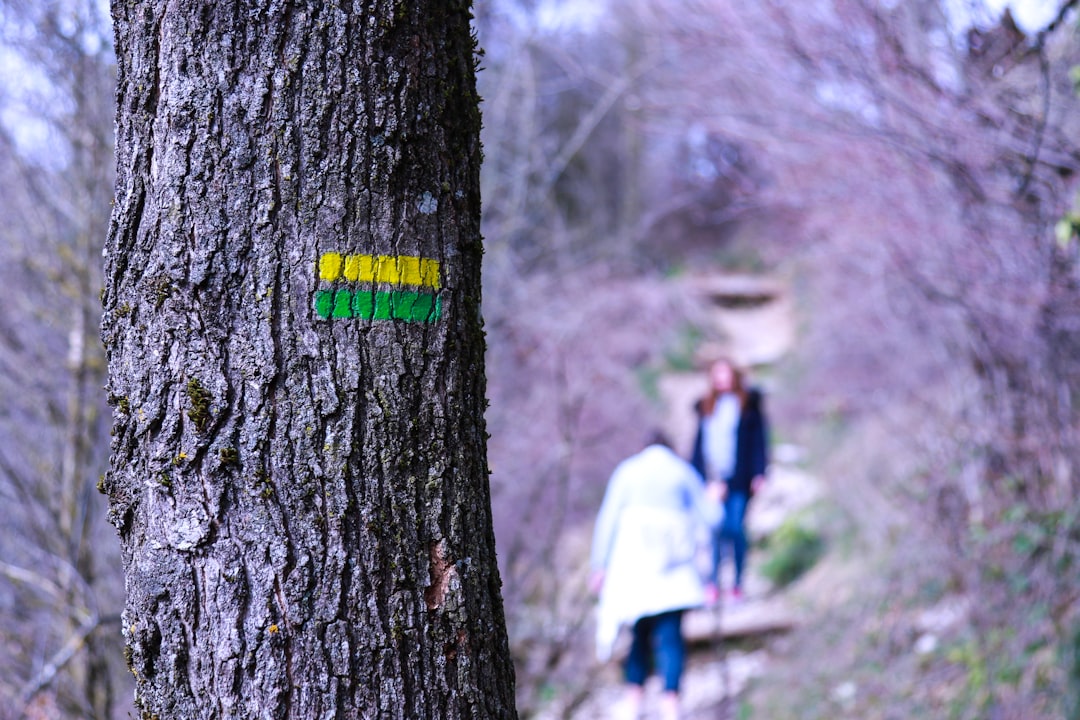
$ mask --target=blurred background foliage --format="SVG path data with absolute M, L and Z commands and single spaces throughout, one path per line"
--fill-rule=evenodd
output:
M 1057 2 L 1040 22 L 1022 24 L 976 1 L 815 0 L 811 2 L 700 0 L 477 0 L 474 13 L 483 54 L 485 284 L 493 502 L 522 717 L 570 715 L 611 673 L 593 662 L 584 552 L 608 474 L 654 423 L 667 423 L 685 453 L 689 407 L 702 361 L 715 351 L 737 354 L 767 391 L 777 437 L 807 450 L 801 462 L 825 487 L 832 523 L 778 535 L 790 563 L 805 565 L 799 538 L 850 569 L 808 586 L 819 614 L 775 649 L 775 663 L 745 692 L 744 717 L 1074 717 L 1080 694 L 1080 581 L 1080 251 L 1076 218 L 1080 133 L 1076 80 L 1080 57 L 1075 2 Z M 95 486 L 107 462 L 108 411 L 98 333 L 100 256 L 112 195 L 113 58 L 107 8 L 98 0 L 0 1 L 0 209 L 0 283 L 0 496 L 9 508 L 0 530 L 0 703 L 15 717 L 124 718 L 132 709 L 118 626 L 123 585 L 117 544 Z M 753 353 L 714 317 L 718 309 L 753 309 L 783 297 L 794 340 Z M 911 638 L 929 633 L 919 617 L 942 608 L 955 609 L 916 653 Z M 785 332 L 754 314 L 757 337 Z

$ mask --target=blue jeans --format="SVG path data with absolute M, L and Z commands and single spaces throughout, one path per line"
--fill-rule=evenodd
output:
M 685 651 L 681 628 L 682 609 L 641 618 L 634 624 L 630 650 L 624 665 L 625 677 L 629 684 L 643 685 L 652 668 L 652 662 L 654 655 L 657 667 L 664 681 L 665 691 L 678 692 L 685 656 Z
M 748 542 L 745 527 L 745 518 L 749 497 L 746 492 L 728 492 L 724 502 L 724 519 L 720 526 L 713 531 L 712 563 L 710 580 L 719 583 L 719 569 L 727 547 L 732 546 L 735 575 L 734 587 L 741 588 L 743 574 L 748 547 Z

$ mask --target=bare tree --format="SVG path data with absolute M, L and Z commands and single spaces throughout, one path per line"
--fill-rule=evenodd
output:
M 1006 15 L 998 27 L 959 31 L 936 1 L 894 4 L 837 1 L 796 6 L 773 2 L 749 6 L 707 1 L 673 12 L 659 3 L 639 5 L 643 26 L 664 29 L 673 42 L 671 74 L 656 73 L 646 113 L 658 122 L 702 123 L 708 132 L 756 157 L 766 179 L 754 200 L 798 218 L 797 246 L 772 240 L 773 253 L 793 257 L 810 273 L 814 318 L 806 345 L 806 407 L 840 409 L 849 422 L 891 422 L 896 477 L 904 478 L 918 504 L 900 508 L 896 486 L 866 482 L 865 492 L 888 495 L 912 526 L 947 541 L 956 582 L 979 596 L 980 657 L 995 671 L 1012 678 L 1011 658 L 1028 658 L 1014 683 L 979 690 L 972 712 L 1050 714 L 1065 678 L 1033 651 L 1070 635 L 1075 624 L 1076 585 L 1062 573 L 1080 552 L 1073 528 L 1080 419 L 1075 391 L 1080 374 L 1076 349 L 1078 267 L 1076 243 L 1054 241 L 1053 226 L 1071 208 L 1080 160 L 1070 68 L 1078 62 L 1075 30 L 1066 19 L 1075 2 L 1063 3 L 1057 21 L 1028 37 Z M 1007 638 L 987 629 L 1004 625 L 1024 629 Z
M 1073 206 L 1080 155 L 1072 67 L 1080 63 L 1069 1 L 1048 28 L 1025 36 L 1006 15 L 997 26 L 958 26 L 940 2 L 880 3 L 841 0 L 800 4 L 704 2 L 624 2 L 576 54 L 539 30 L 523 35 L 514 63 L 492 57 L 498 76 L 484 95 L 514 121 L 490 127 L 491 183 L 506 204 L 489 215 L 496 279 L 555 267 L 567 286 L 590 276 L 589 262 L 618 257 L 616 246 L 653 249 L 675 266 L 688 252 L 713 264 L 730 238 L 749 237 L 759 258 L 781 259 L 803 272 L 805 306 L 812 311 L 799 362 L 802 381 L 789 407 L 809 417 L 840 417 L 856 433 L 883 427 L 874 437 L 897 483 L 845 476 L 844 500 L 888 510 L 889 520 L 850 508 L 875 524 L 895 522 L 952 554 L 941 569 L 955 585 L 984 599 L 975 618 L 981 661 L 1015 682 L 977 692 L 970 712 L 1049 714 L 1067 679 L 1037 651 L 1074 634 L 1076 589 L 1067 570 L 1077 561 L 1075 468 L 1079 465 L 1077 241 L 1071 221 L 1053 228 Z M 639 205 L 633 223 L 579 223 L 572 207 L 586 197 L 604 207 L 603 191 L 620 185 L 590 171 L 615 141 L 615 127 L 647 139 L 638 158 L 609 165 L 637 175 Z M 506 340 L 527 356 L 548 347 L 513 327 Z M 574 111 L 542 113 L 541 97 L 556 96 Z M 640 45 L 637 56 L 613 40 L 619 26 Z M 551 407 L 547 449 L 558 445 L 557 415 Z M 598 335 L 567 346 L 566 355 L 581 353 Z M 1024 629 L 1008 637 L 987 630 L 1004 625 Z M 1017 675 L 1008 664 L 1016 657 L 1031 659 Z M 573 262 L 549 257 L 567 247 Z M 587 120 L 601 116 L 606 120 L 586 132 Z M 574 408 L 574 393 L 566 392 L 563 407 Z M 868 528 L 885 543 L 891 533 Z M 528 486 L 515 472 L 507 483 Z M 523 136 L 532 152 L 513 146 Z M 559 187 L 574 187 L 565 203 Z
M 507 649 L 492 531 L 485 454 L 484 344 L 480 320 L 479 116 L 468 2 L 262 3 L 114 3 L 119 83 L 116 205 L 107 248 L 104 324 L 115 422 L 112 467 L 105 485 L 123 545 L 127 588 L 124 630 L 140 708 L 146 717 L 281 717 L 514 718 L 513 671 Z
M 104 359 L 97 336 L 98 297 L 101 285 L 100 253 L 107 223 L 111 186 L 113 65 L 108 21 L 96 3 L 58 1 L 31 5 L 5 2 L 0 7 L 10 72 L 3 85 L 6 125 L 0 137 L 4 182 L 3 281 L 11 297 L 0 313 L 0 393 L 6 398 L 0 420 L 0 494 L 21 511 L 10 513 L 2 537 L 5 548 L 0 574 L 11 589 L 12 612 L 23 620 L 8 633 L 12 643 L 1 652 L 4 706 L 67 716 L 110 718 L 121 668 L 107 659 L 118 652 L 119 553 L 93 490 L 104 467 L 108 423 L 103 399 Z

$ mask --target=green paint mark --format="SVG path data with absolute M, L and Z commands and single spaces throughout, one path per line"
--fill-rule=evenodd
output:
M 374 320 L 388 320 L 393 318 L 391 299 L 391 293 L 385 292 L 376 292 L 375 297 Z
M 353 317 L 364 319 L 371 319 L 374 314 L 374 292 L 361 290 L 355 293 L 353 300 Z
M 335 318 L 351 318 L 367 320 L 400 320 L 410 322 L 429 323 L 437 321 L 441 315 L 441 297 L 430 293 L 405 290 L 385 291 L 360 290 L 355 291 L 341 289 L 334 291 L 324 290 L 316 293 L 315 308 L 318 315 L 324 319 Z
M 352 316 L 350 305 L 352 300 L 352 293 L 347 290 L 339 290 L 334 293 L 334 298 L 332 315 L 336 318 L 348 318 Z
M 441 307 L 441 301 L 439 297 L 424 293 L 416 293 L 414 296 L 408 299 L 407 303 L 409 315 L 414 321 L 421 322 L 428 322 L 432 321 L 440 315 Z
M 419 299 L 416 294 L 396 294 L 392 298 L 392 302 L 395 312 L 404 318 L 414 319 L 413 309 Z
M 330 318 L 333 307 L 333 292 L 324 290 L 316 292 L 315 304 L 315 308 L 318 315 L 325 319 Z
M 433 294 L 407 291 L 390 292 L 394 318 L 415 322 L 433 322 L 441 316 L 441 297 Z

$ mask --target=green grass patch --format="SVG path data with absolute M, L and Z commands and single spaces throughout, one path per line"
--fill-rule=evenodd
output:
M 825 549 L 825 540 L 819 531 L 810 527 L 797 516 L 785 521 L 767 540 L 765 545 L 768 555 L 761 567 L 761 574 L 779 588 L 788 585 L 809 570 L 823 556 Z

